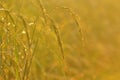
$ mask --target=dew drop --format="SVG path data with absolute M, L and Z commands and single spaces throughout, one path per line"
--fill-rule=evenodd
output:
M 21 55 L 23 53 L 20 52 L 17 54 Z
M 10 26 L 12 24 L 9 22 L 8 21 L 7 26 Z
M 4 21 L 5 19 L 6 18 L 2 17 L 1 20 Z
M 31 26 L 35 23 L 32 22 L 27 25 Z
M 26 34 L 26 30 L 25 32 L 23 29 L 22 34 Z
M 27 51 L 27 49 L 24 50 Z
M 24 59 L 24 56 L 20 57 L 23 59 Z
M 15 27 L 15 24 L 13 24 L 13 27 Z

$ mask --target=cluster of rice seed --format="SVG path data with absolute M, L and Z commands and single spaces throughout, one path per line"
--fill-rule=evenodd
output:
M 8 80 L 12 79 L 23 80 L 28 80 L 29 76 L 30 69 L 34 53 L 38 43 L 38 42 L 37 38 L 36 41 L 34 38 L 36 30 L 36 26 L 37 18 L 34 22 L 27 24 L 27 23 L 23 16 L 18 14 L 15 16 L 21 20 L 23 29 L 19 26 L 19 22 L 15 21 L 14 18 L 15 14 L 14 16 L 10 11 L 6 9 L 1 5 L 0 12 L 2 14 L 0 22 L 0 80 Z M 48 25 L 48 21 L 53 25 L 49 25 L 52 27 L 51 29 L 54 33 L 56 37 L 61 53 L 62 57 L 62 61 L 63 60 L 61 64 L 63 65 L 63 69 L 65 65 L 64 61 L 64 57 L 65 59 L 64 53 L 62 41 L 58 27 L 58 26 L 54 20 L 55 19 L 52 19 L 46 11 L 46 10 L 43 6 L 40 0 L 37 0 L 39 4 L 40 10 L 41 8 L 42 15 L 44 19 L 44 23 L 45 27 Z M 72 9 L 66 8 L 62 8 L 65 9 L 73 16 L 73 18 L 79 28 L 79 31 L 82 36 L 82 30 L 78 20 L 79 20 L 79 17 L 74 14 L 71 10 Z M 33 25 L 33 28 L 31 32 L 31 29 L 27 27 Z M 21 33 L 19 33 L 19 28 L 24 30 L 21 30 Z M 66 74 L 64 73 L 64 77 Z M 19 35 L 20 34 L 22 35 Z M 82 39 L 83 41 L 83 38 Z M 63 71 L 64 72 L 64 69 Z
M 49 15 L 46 11 L 46 10 L 43 5 L 42 6 L 41 0 L 38 0 L 39 5 L 41 9 L 45 23 L 45 26 L 47 26 L 49 20 L 50 21 L 52 25 L 51 26 L 52 31 L 55 33 L 57 39 L 58 45 L 59 45 L 62 57 L 62 61 L 61 59 L 60 63 L 62 66 L 63 72 L 65 79 L 66 80 L 67 80 L 66 72 L 65 71 L 65 67 L 66 65 L 64 59 L 65 59 L 65 55 L 62 41 L 60 34 L 58 27 L 59 29 L 59 27 L 52 17 L 50 16 Z M 71 15 L 75 22 L 78 28 L 78 30 L 80 34 L 81 40 L 80 41 L 83 48 L 84 46 L 83 42 L 84 40 L 83 33 L 81 24 L 80 23 L 80 17 L 72 11 L 72 9 L 65 7 L 59 7 L 62 9 L 67 11 L 65 12 L 67 12 Z
M 81 40 L 80 41 L 82 46 L 84 47 L 85 46 L 83 41 L 84 41 L 83 31 L 82 26 L 81 22 L 80 24 L 81 20 L 80 22 L 80 17 L 71 9 L 67 7 L 57 7 L 52 11 L 56 11 L 55 10 L 60 8 L 61 9 L 65 12 L 66 12 L 71 15 L 71 16 L 75 22 L 78 28 L 78 29 L 80 36 Z
M 47 24 L 48 19 L 52 24 L 52 27 L 55 34 L 57 38 L 58 44 L 59 44 L 62 56 L 63 60 L 64 58 L 64 53 L 63 48 L 62 41 L 60 37 L 60 35 L 57 24 L 55 23 L 54 19 L 52 19 L 46 11 L 46 10 L 43 6 L 40 0 L 38 0 L 39 5 L 42 11 L 42 12 L 45 22 L 46 26 L 48 23 Z
M 35 52 L 34 53 L 37 44 L 37 40 L 35 41 L 32 39 L 35 33 L 36 27 L 35 29 L 35 24 L 34 27 L 34 28 L 32 32 L 32 34 L 31 36 L 28 27 L 29 26 L 35 23 L 31 23 L 28 26 L 25 20 L 21 15 L 17 16 L 22 22 L 24 30 L 19 33 L 19 25 L 18 27 L 19 23 L 15 21 L 14 20 L 14 16 L 16 16 L 11 13 L 11 12 L 7 10 L 2 6 L 0 9 L 0 15 L 1 13 L 0 18 L 1 18 L 0 23 L 0 80 L 14 80 L 12 79 L 21 80 L 27 80 L 29 76 L 29 73 L 32 61 L 33 56 Z M 33 45 L 34 43 L 34 47 Z M 20 34 L 22 35 L 19 35 Z

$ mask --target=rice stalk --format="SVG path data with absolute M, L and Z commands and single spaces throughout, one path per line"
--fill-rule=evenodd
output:
M 65 7 L 58 7 L 54 8 L 52 12 L 55 10 L 60 8 L 61 9 L 66 10 L 64 11 L 71 15 L 76 24 L 78 28 L 78 30 L 80 34 L 81 39 L 81 43 L 83 47 L 85 46 L 83 42 L 85 39 L 83 35 L 83 31 L 82 26 L 80 22 L 80 18 L 72 9 Z
M 5 9 L 0 3 L 0 6 L 3 8 L 0 8 L 0 11 L 4 11 L 6 14 L 7 15 L 9 16 L 11 21 L 12 21 L 14 30 L 16 33 L 16 28 L 17 30 L 15 22 L 11 14 L 10 15 L 10 11 L 7 9 Z
M 19 16 L 23 23 L 25 30 L 27 39 L 29 50 L 31 46 L 31 41 L 29 33 L 28 29 L 29 30 L 27 26 L 26 22 L 22 16 L 20 14 Z
M 46 17 L 47 13 L 46 10 L 43 5 L 41 1 L 42 0 L 37 0 L 38 4 L 40 8 L 44 19 L 45 25 L 47 25 L 47 15 Z
M 57 39 L 58 44 L 60 48 L 60 51 L 62 56 L 62 64 L 61 62 L 59 63 L 64 65 L 61 67 L 63 67 L 63 71 L 62 69 L 65 79 L 66 77 L 66 80 L 67 80 L 66 74 L 64 71 L 65 63 L 64 59 L 65 59 L 63 46 L 61 37 L 60 36 L 59 29 L 58 31 L 58 26 L 55 22 L 54 19 L 52 19 L 46 11 L 46 10 L 42 4 L 40 0 L 39 1 L 39 5 L 42 11 L 45 21 L 46 25 L 45 23 L 46 27 L 48 25 L 47 20 L 49 20 L 52 24 L 52 29 L 53 27 L 52 31 L 54 32 Z
M 60 50 L 62 55 L 63 61 L 64 59 L 64 53 L 62 41 L 60 35 L 57 24 L 55 24 L 55 22 L 48 14 L 47 16 L 49 20 L 50 20 L 52 24 L 53 30 L 57 38 L 57 41 L 60 47 Z

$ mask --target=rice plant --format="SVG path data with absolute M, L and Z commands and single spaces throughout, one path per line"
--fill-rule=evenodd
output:
M 31 0 L 27 1 L 23 0 L 1 0 L 0 3 L 0 80 L 119 80 L 119 76 L 120 72 L 119 69 L 120 65 L 119 62 L 119 42 L 120 44 L 119 38 L 120 34 L 119 29 L 119 1 L 115 1 L 107 0 L 102 1 L 98 0 L 99 1 L 92 0 L 88 1 L 82 0 L 67 0 L 61 1 L 53 0 L 47 1 L 49 0 Z

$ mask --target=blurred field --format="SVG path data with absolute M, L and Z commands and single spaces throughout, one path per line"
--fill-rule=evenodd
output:
M 62 1 L 54 0 L 41 0 L 41 2 L 38 0 L 1 0 L 0 3 L 0 80 L 119 80 L 120 78 L 120 29 L 120 9 L 119 0 L 60 0 Z

